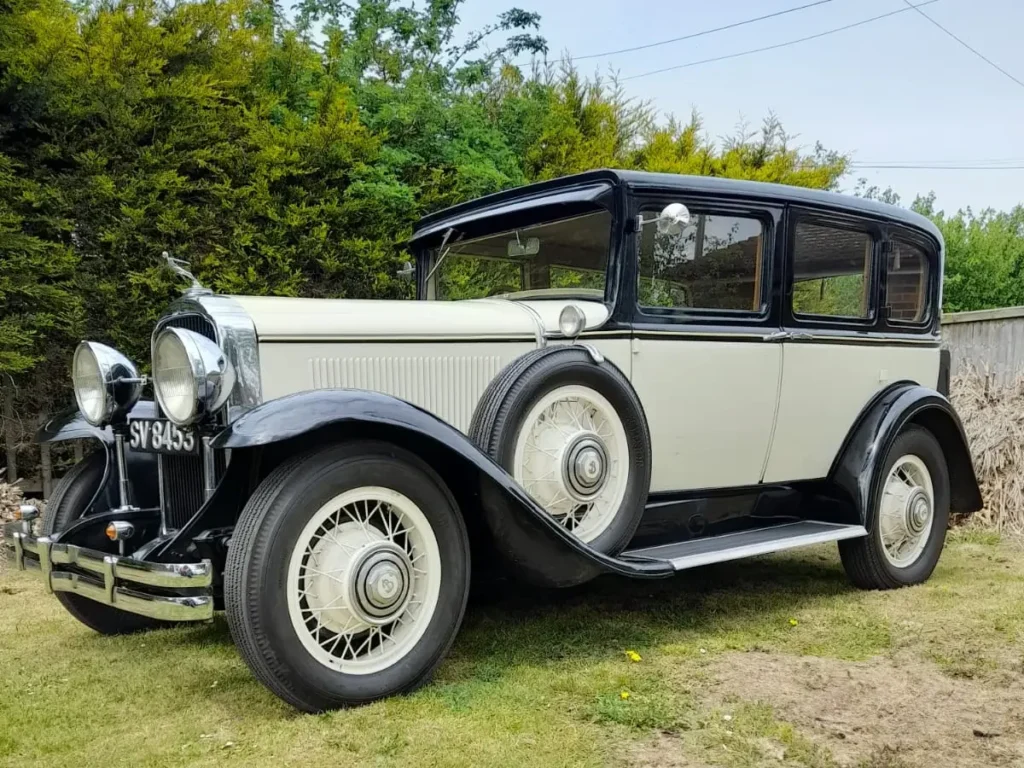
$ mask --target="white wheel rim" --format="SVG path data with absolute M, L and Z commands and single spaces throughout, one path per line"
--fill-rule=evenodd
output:
M 526 416 L 517 435 L 512 477 L 561 524 L 583 541 L 591 542 L 607 530 L 615 518 L 625 496 L 629 469 L 629 450 L 625 430 L 615 409 L 605 397 L 591 388 L 579 385 L 558 387 L 539 399 Z
M 392 666 L 408 654 L 424 634 L 437 606 L 441 581 L 441 559 L 436 537 L 422 510 L 405 495 L 384 487 L 361 487 L 344 492 L 320 507 L 302 530 L 288 563 L 287 599 L 290 621 L 303 646 L 317 661 L 334 670 L 349 674 L 371 674 Z
M 896 567 L 905 568 L 916 562 L 923 552 L 929 538 L 934 522 L 934 490 L 932 480 L 926 465 L 918 456 L 909 454 L 898 459 L 894 464 L 883 486 L 879 512 L 879 530 L 883 551 L 888 561 Z

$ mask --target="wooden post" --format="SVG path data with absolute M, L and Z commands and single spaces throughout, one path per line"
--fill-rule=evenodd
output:
M 42 488 L 42 495 L 44 500 L 49 498 L 52 488 L 52 473 L 51 450 L 49 443 L 40 444 L 40 464 Z M 45 416 L 40 415 L 39 420 L 40 427 L 44 424 L 46 420 Z
M 7 469 L 7 482 L 14 485 L 18 478 L 17 470 L 16 447 L 14 428 L 14 402 L 13 387 L 9 388 L 0 388 L 0 394 L 3 394 L 3 423 L 5 438 Z

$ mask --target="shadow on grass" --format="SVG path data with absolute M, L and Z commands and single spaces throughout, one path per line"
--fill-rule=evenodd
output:
M 667 579 L 641 581 L 607 576 L 577 588 L 562 590 L 532 588 L 508 579 L 489 579 L 475 590 L 450 658 L 437 677 L 440 684 L 497 682 L 516 667 L 585 664 L 620 656 L 624 649 L 650 647 L 677 641 L 681 634 L 708 638 L 729 634 L 756 635 L 763 626 L 782 625 L 805 604 L 851 591 L 835 556 L 813 551 L 785 556 L 739 561 L 683 572 Z M 147 654 L 163 655 L 171 666 L 186 647 L 203 646 L 217 657 L 235 653 L 225 617 L 220 613 L 212 623 L 146 634 Z M 246 687 L 240 676 L 233 685 Z
M 784 623 L 806 603 L 853 591 L 835 556 L 813 551 L 788 556 L 743 560 L 683 572 L 666 579 L 644 581 L 608 576 L 571 590 L 547 590 L 527 587 L 511 581 L 497 580 L 476 591 L 454 651 L 470 667 L 481 663 L 493 673 L 496 666 L 592 660 L 622 653 L 623 649 L 672 642 L 680 633 L 705 636 L 752 631 L 775 618 Z

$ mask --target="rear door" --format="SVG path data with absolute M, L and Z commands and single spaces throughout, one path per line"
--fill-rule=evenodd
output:
M 757 484 L 762 476 L 774 424 L 781 367 L 777 302 L 773 302 L 773 258 L 783 209 L 744 201 L 691 198 L 675 193 L 651 193 L 637 197 L 633 213 L 645 222 L 635 234 L 633 300 L 632 382 L 644 406 L 651 431 L 653 466 L 651 491 L 723 488 Z M 690 210 L 690 223 L 679 232 L 661 232 L 653 221 L 666 205 L 680 201 Z
M 895 381 L 910 380 L 932 386 L 937 379 L 939 356 L 936 339 L 926 332 L 931 319 L 926 302 L 929 275 L 923 251 L 907 241 L 902 245 L 879 224 L 872 221 L 793 208 L 790 212 L 783 313 L 783 368 L 777 423 L 763 481 L 780 482 L 825 477 L 858 415 L 876 393 Z

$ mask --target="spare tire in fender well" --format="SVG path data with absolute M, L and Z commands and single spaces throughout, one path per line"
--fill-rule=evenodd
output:
M 565 526 L 597 550 L 614 555 L 628 545 L 643 513 L 650 485 L 651 463 L 650 435 L 643 407 L 627 377 L 616 366 L 577 344 L 533 350 L 508 364 L 489 384 L 475 410 L 468 436 L 488 455 L 528 489 Z M 574 446 L 590 445 L 594 460 L 591 491 L 574 483 Z M 519 566 L 518 549 L 532 547 L 524 530 L 524 541 L 506 554 Z M 532 485 L 527 481 L 531 469 L 545 478 Z M 494 526 L 506 529 L 515 522 L 495 520 Z M 509 544 L 514 537 L 510 530 L 498 539 Z M 497 501 L 484 507 L 491 509 L 501 505 Z M 533 441 L 546 441 L 539 449 Z M 553 579 L 564 583 L 565 574 Z

